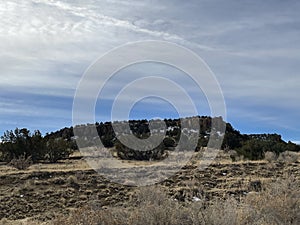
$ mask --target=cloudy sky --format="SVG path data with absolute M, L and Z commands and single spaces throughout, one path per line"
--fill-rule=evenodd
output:
M 44 133 L 72 125 L 72 110 L 73 98 L 80 80 L 85 71 L 97 58 L 113 48 L 130 42 L 146 40 L 162 40 L 177 43 L 195 52 L 207 63 L 219 82 L 225 98 L 227 113 L 227 120 L 237 129 L 244 133 L 280 133 L 285 140 L 300 141 L 300 135 L 300 15 L 300 2 L 296 0 L 288 0 L 284 1 L 270 0 L 263 1 L 253 0 L 240 1 L 236 0 L 192 0 L 188 1 L 172 0 L 161 1 L 153 0 L 87 0 L 83 1 L 75 0 L 8 0 L 0 2 L 0 69 L 0 132 L 17 127 L 26 127 L 32 130 L 39 129 Z M 189 93 L 195 102 L 200 115 L 211 114 L 201 90 L 193 91 L 195 86 L 182 72 L 163 65 L 146 63 L 142 65 L 130 66 L 117 73 L 105 87 L 103 100 L 97 102 L 97 120 L 108 120 L 114 96 L 131 79 L 137 79 L 141 76 L 161 75 L 176 82 Z M 177 113 L 172 105 L 159 99 L 149 98 L 136 104 L 131 113 L 131 118 L 154 117 L 176 117 Z

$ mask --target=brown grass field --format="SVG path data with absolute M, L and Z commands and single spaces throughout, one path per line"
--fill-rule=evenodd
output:
M 196 166 L 191 164 L 184 167 L 169 178 L 155 185 L 144 187 L 135 187 L 113 183 L 90 168 L 84 160 L 77 157 L 61 161 L 55 164 L 42 163 L 33 165 L 26 170 L 18 170 L 4 164 L 0 165 L 0 224 L 25 224 L 57 224 L 64 225 L 73 224 L 77 225 L 108 224 L 259 224 L 300 224 L 300 162 L 291 162 L 243 161 L 233 162 L 223 155 L 203 171 L 199 171 Z M 144 163 L 135 163 L 142 168 Z

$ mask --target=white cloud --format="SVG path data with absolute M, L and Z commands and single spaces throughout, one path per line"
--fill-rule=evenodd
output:
M 300 53 L 299 37 L 300 33 L 299 2 L 295 1 L 287 2 L 278 1 L 271 5 L 267 2 L 253 1 L 246 3 L 241 3 L 234 1 L 192 1 L 184 2 L 175 0 L 171 1 L 142 1 L 88 0 L 84 2 L 76 0 L 32 0 L 24 1 L 11 0 L 0 2 L 0 65 L 1 69 L 0 80 L 0 86 L 2 90 L 8 89 L 21 91 L 25 93 L 72 97 L 82 74 L 92 61 L 114 47 L 129 42 L 148 39 L 168 40 L 181 44 L 193 50 L 203 57 L 215 73 L 219 80 L 230 106 L 236 111 L 257 115 L 248 108 L 241 109 L 239 102 L 245 101 L 252 105 L 280 109 L 275 118 L 282 118 L 281 111 L 290 109 L 295 114 L 300 113 L 299 103 L 299 74 L 300 68 L 299 61 Z M 189 91 L 193 94 L 197 93 L 189 82 L 183 79 L 177 79 L 183 87 L 190 87 Z M 110 87 L 117 86 L 127 79 L 113 81 Z M 290 123 L 285 124 L 294 128 L 299 125 Z M 268 118 L 263 112 L 261 117 Z M 143 73 L 143 67 L 138 70 Z
M 185 40 L 176 34 L 169 33 L 158 29 L 150 29 L 136 25 L 131 21 L 123 19 L 119 19 L 113 16 L 109 15 L 110 10 L 102 9 L 103 3 L 93 2 L 84 5 L 66 1 L 53 1 L 43 0 L 21 1 L 12 1 L 0 2 L 0 15 L 2 19 L 0 22 L 0 46 L 1 50 L 4 54 L 0 56 L 0 62 L 3 73 L 0 76 L 0 85 L 5 86 L 9 85 L 26 87 L 39 88 L 45 90 L 49 89 L 50 93 L 57 92 L 56 89 L 74 89 L 79 77 L 94 59 L 117 44 L 125 43 L 129 41 L 138 40 L 142 38 L 151 39 L 155 38 L 176 41 L 184 44 Z M 165 22 L 163 20 L 155 20 L 154 22 L 158 27 Z M 72 70 L 73 67 L 81 69 L 77 71 Z M 200 46 L 206 48 L 206 46 Z

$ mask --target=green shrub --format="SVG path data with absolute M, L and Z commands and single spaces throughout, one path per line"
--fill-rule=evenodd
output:
M 115 145 L 115 147 L 118 157 L 125 160 L 145 160 L 149 161 L 154 160 L 159 160 L 163 159 L 168 156 L 167 155 L 164 144 L 162 142 L 159 146 L 152 148 L 152 146 L 153 145 L 150 141 L 148 144 L 149 150 L 142 150 L 144 149 L 138 150 L 132 149 L 126 146 L 119 141 L 117 141 Z
M 17 128 L 13 131 L 6 131 L 2 137 L 1 136 L 2 142 L 0 143 L 1 159 L 3 161 L 10 162 L 13 160 L 14 163 L 17 160 L 21 161 L 30 157 L 31 161 L 34 163 L 40 160 L 48 160 L 51 162 L 55 162 L 58 160 L 69 156 L 73 142 L 65 140 L 61 138 L 46 138 L 41 135 L 40 131 L 35 131 L 32 133 L 28 130 L 24 128 L 20 129 Z
M 176 146 L 176 140 L 174 138 L 170 137 L 165 137 L 167 138 L 164 138 L 163 142 L 166 148 L 167 146 L 167 148 L 171 147 L 171 148 Z
M 50 139 L 46 142 L 46 146 L 45 159 L 49 160 L 51 162 L 56 162 L 61 159 L 68 157 L 71 153 L 72 151 L 68 142 L 65 140 L 59 138 L 57 139 Z

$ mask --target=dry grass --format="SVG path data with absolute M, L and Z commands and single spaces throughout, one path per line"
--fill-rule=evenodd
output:
M 0 199 L 5 200 L 7 205 L 12 205 L 4 215 L 19 214 L 19 208 L 31 204 L 33 210 L 41 208 L 45 213 L 38 212 L 39 217 L 32 213 L 24 212 L 17 217 L 6 217 L 12 219 L 18 219 L 30 217 L 40 220 L 36 222 L 27 220 L 10 221 L 6 219 L 0 220 L 0 225 L 34 225 L 39 224 L 58 225 L 129 224 L 194 224 L 199 225 L 214 224 L 219 225 L 255 224 L 259 225 L 268 224 L 300 224 L 299 181 L 299 163 L 290 163 L 288 159 L 286 163 L 276 162 L 268 163 L 264 161 L 245 161 L 229 162 L 228 156 L 225 161 L 221 159 L 213 164 L 207 170 L 200 172 L 192 166 L 185 169 L 164 183 L 149 187 L 129 189 L 108 183 L 95 174 L 90 173 L 90 169 L 83 160 L 68 160 L 64 163 L 32 165 L 28 170 L 20 171 L 14 168 L 2 165 L 0 171 L 3 176 Z M 11 185 L 16 178 L 18 187 Z M 54 218 L 54 220 L 42 223 L 41 221 Z M 269 169 L 270 164 L 274 165 L 273 170 Z M 293 176 L 283 176 L 286 172 Z M 35 198 L 40 198 L 36 201 L 41 203 L 35 204 Z M 65 171 L 59 174 L 55 171 Z M 31 177 L 33 170 L 35 175 Z M 278 181 L 275 177 L 281 177 Z M 14 206 L 15 211 L 11 212 Z M 24 198 L 19 197 L 24 194 Z
M 268 185 L 266 189 L 262 192 L 250 195 L 246 198 L 245 202 L 245 206 L 249 208 L 246 211 L 249 220 L 255 222 L 256 220 L 256 224 L 300 224 L 300 198 L 299 200 L 300 192 L 300 181 L 295 179 L 295 177 L 291 176 L 284 179 L 277 180 Z
M 0 220 L 0 224 L 3 225 L 41 225 L 41 222 L 33 221 L 27 219 L 21 220 L 15 221 L 17 220 L 12 221 L 4 218 L 5 219 Z M 45 223 L 44 223 L 45 225 L 47 224 Z
M 91 167 L 83 160 L 64 160 L 63 162 L 53 163 L 42 163 L 34 164 L 30 166 L 25 170 L 18 170 L 15 168 L 8 165 L 1 165 L 0 170 L 0 175 L 5 175 L 16 174 L 20 173 L 21 174 L 30 174 L 34 172 L 51 172 L 60 171 L 58 172 L 65 171 L 63 172 L 72 171 L 80 171 L 91 170 Z
M 107 208 L 96 208 L 86 207 L 74 210 L 68 217 L 58 218 L 50 223 L 56 225 L 71 225 L 126 224 L 140 225 L 151 224 L 160 224 L 165 225 L 170 224 L 187 224 L 204 225 L 208 224 L 219 225 L 255 224 L 259 225 L 270 224 L 275 224 L 296 225 L 300 223 L 300 202 L 299 198 L 300 194 L 300 182 L 293 177 L 288 177 L 283 180 L 278 180 L 266 186 L 264 190 L 260 192 L 249 193 L 247 197 L 241 201 L 231 198 L 223 200 L 217 198 L 208 202 L 204 199 L 200 199 L 195 202 L 181 203 L 169 197 L 163 189 L 156 187 L 151 187 L 141 188 L 135 193 L 130 201 L 132 201 L 132 207 L 126 208 L 117 207 Z

